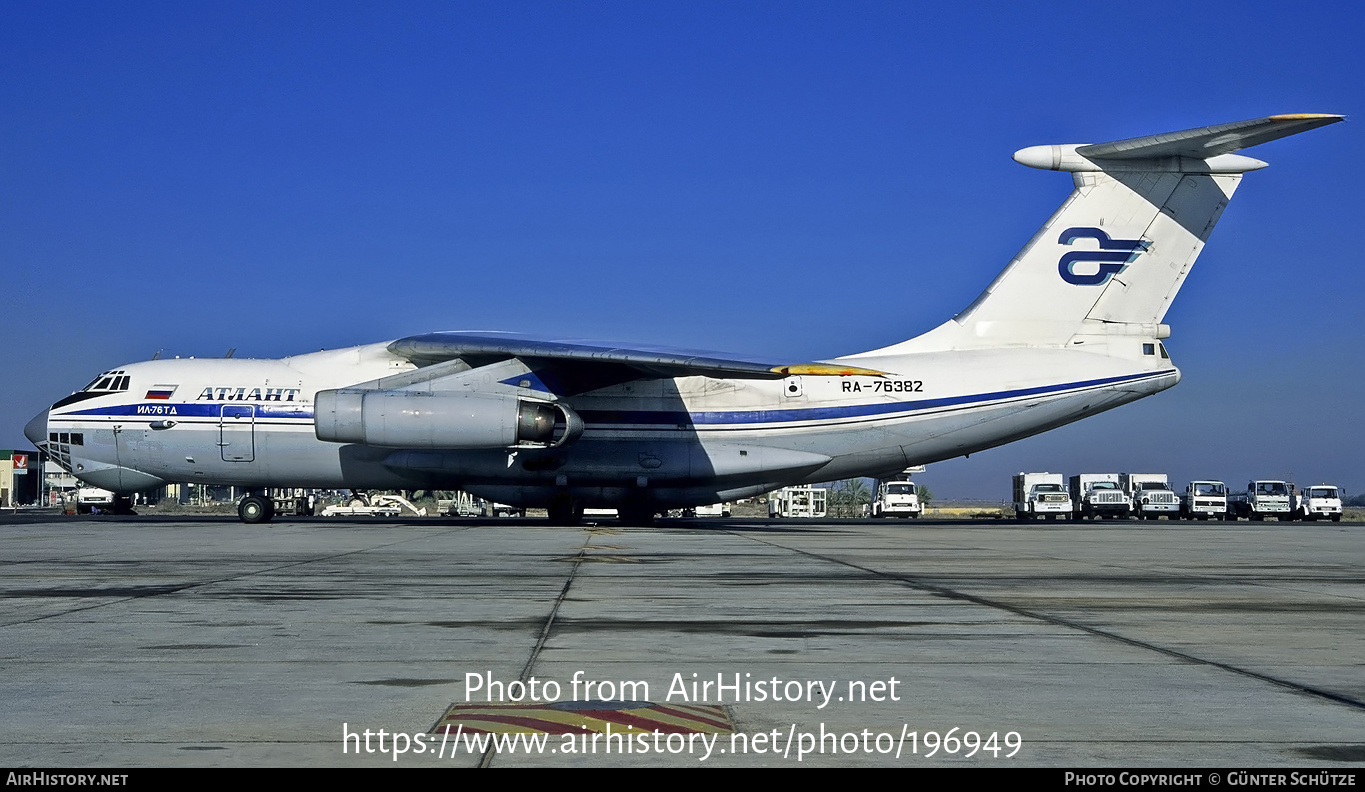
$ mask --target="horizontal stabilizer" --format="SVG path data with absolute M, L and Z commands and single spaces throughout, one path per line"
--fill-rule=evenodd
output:
M 1344 120 L 1344 116 L 1329 114 L 1284 114 L 1258 119 L 1201 127 L 1182 131 L 1152 135 L 1078 147 L 1075 152 L 1089 159 L 1147 159 L 1178 156 L 1204 160 Z

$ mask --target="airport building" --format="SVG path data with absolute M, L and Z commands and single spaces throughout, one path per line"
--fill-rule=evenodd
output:
M 42 476 L 43 464 L 46 460 L 39 451 L 0 450 L 0 508 L 9 508 L 21 505 L 35 505 L 39 502 L 42 491 Z

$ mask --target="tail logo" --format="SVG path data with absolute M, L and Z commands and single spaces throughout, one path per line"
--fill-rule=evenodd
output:
M 1063 255 L 1059 261 L 1059 274 L 1064 281 L 1076 285 L 1099 285 L 1107 283 L 1114 275 L 1123 271 L 1131 261 L 1148 248 L 1149 243 L 1143 240 L 1132 240 L 1112 239 L 1102 230 L 1094 227 L 1077 227 L 1064 230 L 1058 240 L 1059 244 L 1070 245 L 1077 239 L 1084 238 L 1094 239 L 1099 243 L 1100 251 L 1075 251 Z M 1098 262 L 1097 271 L 1092 274 L 1079 274 L 1073 269 L 1076 262 Z

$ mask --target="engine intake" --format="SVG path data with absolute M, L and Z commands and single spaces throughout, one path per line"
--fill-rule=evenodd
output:
M 516 447 L 556 447 L 575 440 L 583 432 L 583 421 L 566 405 L 477 392 L 431 392 L 336 389 L 317 392 L 315 403 L 316 436 L 323 441 L 401 448 L 452 449 L 478 449 Z M 555 439 L 556 424 L 562 420 L 564 433 Z

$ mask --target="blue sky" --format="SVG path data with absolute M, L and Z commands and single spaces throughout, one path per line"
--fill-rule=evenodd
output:
M 824 358 L 885 345 L 930 329 L 969 303 L 1069 193 L 1069 177 L 1022 168 L 1009 156 L 1036 143 L 1095 142 L 1286 112 L 1356 113 L 1365 95 L 1365 10 L 1354 4 L 1059 3 L 918 5 L 907 3 L 518 3 L 500 2 L 253 4 L 11 4 L 0 32 L 0 305 L 19 332 L 1 349 L 0 446 L 22 448 L 25 420 L 100 371 L 154 354 L 275 357 L 441 329 L 505 329 L 553 337 L 621 339 L 791 359 Z M 1013 471 L 1163 470 L 1176 479 L 1286 477 L 1365 491 L 1365 427 L 1359 359 L 1365 286 L 1356 237 L 1364 214 L 1360 122 L 1347 122 L 1248 151 L 1272 165 L 1245 180 L 1168 316 L 1170 350 L 1186 379 L 1167 393 L 1018 444 L 931 467 L 923 481 L 944 496 L 1006 497 Z

